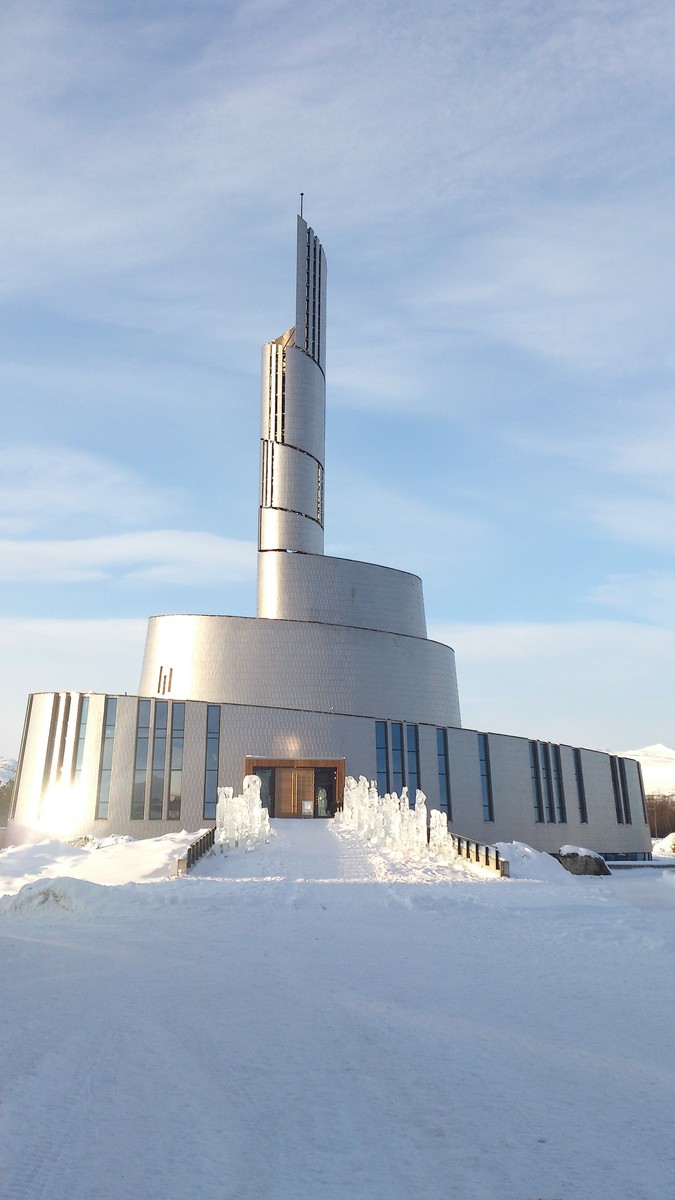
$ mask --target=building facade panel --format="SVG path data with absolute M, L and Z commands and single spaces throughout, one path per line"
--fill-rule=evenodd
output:
M 325 556 L 264 552 L 259 554 L 258 575 L 258 617 L 353 626 L 426 638 L 426 624 L 421 580 L 417 576 L 380 566 Z
M 454 656 L 450 648 L 434 642 L 383 632 L 317 623 L 263 620 L 251 618 L 177 615 L 151 618 L 139 691 L 148 696 L 156 693 L 158 681 L 171 673 L 171 696 L 240 704 L 256 704 L 272 708 L 292 708 L 358 715 L 380 715 L 445 724 L 460 723 Z

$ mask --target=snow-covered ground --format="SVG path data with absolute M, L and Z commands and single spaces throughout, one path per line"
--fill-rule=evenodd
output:
M 446 1200 L 667 1200 L 675 1173 L 672 1127 L 675 1067 L 670 1009 L 675 981 L 675 871 L 628 871 L 610 878 L 572 877 L 550 859 L 514 851 L 513 868 L 532 877 L 501 881 L 472 868 L 366 848 L 355 835 L 320 821 L 274 823 L 276 837 L 255 852 L 208 856 L 185 878 L 168 878 L 183 844 L 179 838 L 140 843 L 116 841 L 78 850 L 55 842 L 0 853 L 3 1014 L 0 1089 L 1 1200 L 175 1200 L 190 1196 L 205 1200 Z

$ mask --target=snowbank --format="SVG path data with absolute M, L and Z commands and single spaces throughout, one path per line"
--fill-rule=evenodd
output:
M 558 861 L 549 854 L 540 852 L 526 844 L 518 842 L 511 842 L 507 843 L 499 842 L 496 846 L 500 856 L 509 862 L 510 875 L 511 879 L 518 879 L 566 884 L 574 883 L 575 879 Z
M 83 846 L 75 846 L 56 840 L 46 840 L 42 843 L 8 848 L 0 853 L 0 894 L 15 894 L 26 884 L 42 878 L 68 877 L 108 886 L 121 885 L 132 882 L 145 882 L 168 878 L 176 874 L 176 861 L 185 851 L 197 834 L 183 831 L 152 839 L 134 840 L 127 837 L 113 837 L 100 841 L 92 841 Z
M 656 857 L 675 857 L 675 833 L 671 833 L 664 838 L 659 840 L 653 841 L 652 846 L 652 854 Z

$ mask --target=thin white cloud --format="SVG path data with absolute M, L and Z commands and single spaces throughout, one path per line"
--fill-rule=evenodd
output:
M 609 576 L 589 592 L 588 599 L 593 603 L 628 613 L 632 618 L 646 619 L 668 629 L 675 629 L 675 573 L 663 571 L 649 571 L 642 574 L 617 574 Z
M 672 337 L 673 311 L 671 280 L 666 266 L 675 252 L 675 229 L 664 197 L 634 196 L 599 201 L 540 201 L 536 211 L 530 206 L 495 231 L 481 231 L 467 238 L 452 262 L 443 261 L 436 283 L 425 280 L 414 304 L 421 314 L 438 327 L 460 328 L 579 370 L 596 371 L 601 368 L 613 375 L 630 370 L 650 368 L 655 361 L 675 368 L 675 350 Z
M 622 621 L 585 621 L 552 623 L 505 622 L 486 625 L 434 624 L 429 635 L 455 648 L 464 726 L 596 748 L 671 743 L 675 717 L 672 680 L 675 669 L 675 629 Z
M 6 444 L 2 450 L 7 469 L 0 483 L 0 534 L 18 534 L 53 525 L 61 526 L 75 517 L 85 516 L 98 523 L 135 526 L 154 522 L 162 515 L 165 519 L 177 505 L 178 491 L 165 488 L 151 488 L 132 471 L 93 454 L 55 445 L 50 447 Z M 5 547 L 8 562 L 12 551 Z
M 96 620 L 72 620 L 0 618 L 0 657 L 3 685 L 0 690 L 0 755 L 17 756 L 27 697 L 32 691 L 79 690 L 133 693 L 138 686 L 147 624 L 145 620 L 130 619 Z
M 55 584 L 95 582 L 121 577 L 137 583 L 160 583 L 196 586 L 244 581 L 255 577 L 255 544 L 197 531 L 171 530 L 155 530 L 73 540 L 0 541 L 0 579 L 6 582 L 28 582 L 36 584 Z
M 400 569 L 403 562 L 411 572 L 420 573 L 437 566 L 439 562 L 456 563 L 467 554 L 469 549 L 486 537 L 488 524 L 462 511 L 459 502 L 453 510 L 409 493 L 394 484 L 389 487 L 381 485 L 375 480 L 346 470 L 338 465 L 331 479 L 331 488 L 339 497 L 339 511 L 335 514 L 341 526 L 360 531 L 360 541 L 351 543 L 328 541 L 326 553 L 380 563 Z M 364 524 L 364 514 L 368 514 L 368 519 Z

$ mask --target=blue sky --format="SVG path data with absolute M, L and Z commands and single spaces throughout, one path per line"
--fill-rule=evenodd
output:
M 613 749 L 675 741 L 675 563 L 673 209 L 675 8 L 659 0 L 459 0 L 330 2 L 139 0 L 5 0 L 0 13 L 0 125 L 3 143 L 0 356 L 2 464 L 0 492 L 0 753 L 16 753 L 27 692 L 53 689 L 136 690 L 147 615 L 175 611 L 253 614 L 257 504 L 260 345 L 292 324 L 295 217 L 300 193 L 328 257 L 328 438 L 326 472 L 326 552 L 385 563 L 423 575 L 430 633 L 455 646 L 465 725 Z

